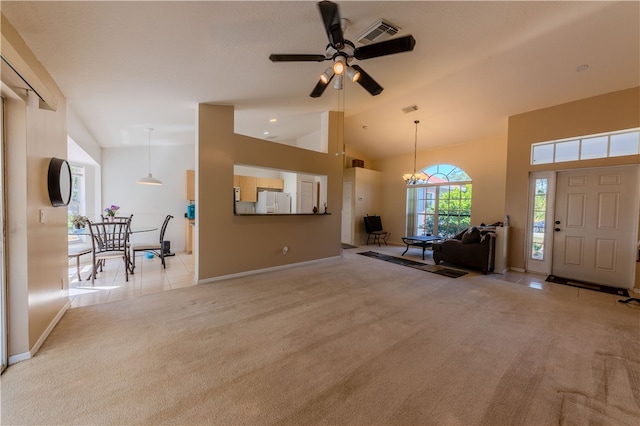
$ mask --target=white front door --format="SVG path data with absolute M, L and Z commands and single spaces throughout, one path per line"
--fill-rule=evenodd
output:
M 553 260 L 552 273 L 563 278 L 568 278 L 620 288 L 633 288 L 635 283 L 636 239 L 638 232 L 638 220 L 640 209 L 639 183 L 640 175 L 639 166 L 622 166 L 559 172 L 557 176 L 555 211 Z

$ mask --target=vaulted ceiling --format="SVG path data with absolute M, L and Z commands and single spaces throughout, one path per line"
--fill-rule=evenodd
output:
M 640 2 L 582 2 L 348 1 L 338 2 L 342 16 L 350 21 L 344 37 L 355 42 L 359 33 L 382 17 L 401 27 L 398 36 L 412 34 L 417 41 L 414 51 L 356 62 L 385 89 L 374 98 L 357 84 L 346 83 L 343 92 L 328 88 L 320 99 L 308 97 L 327 63 L 271 63 L 270 53 L 323 53 L 328 41 L 315 1 L 254 2 L 232 1 L 101 1 L 38 2 L 2 0 L 2 11 L 60 86 L 71 109 L 103 148 L 147 144 L 145 128 L 154 127 L 153 144 L 188 144 L 196 141 L 196 104 L 204 102 L 236 105 L 236 132 L 285 143 L 317 129 L 321 111 L 345 110 L 344 142 L 374 159 L 413 152 L 414 119 L 421 120 L 418 150 L 506 135 L 509 115 L 640 85 Z M 402 108 L 416 105 L 419 110 L 405 114 Z

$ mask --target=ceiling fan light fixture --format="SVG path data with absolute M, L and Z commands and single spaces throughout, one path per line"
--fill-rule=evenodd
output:
M 357 82 L 359 79 L 361 75 L 361 73 L 357 70 L 350 66 L 347 66 L 347 68 L 345 72 L 348 78 L 353 82 Z
M 270 54 L 269 59 L 273 62 L 317 62 L 332 61 L 332 75 L 326 72 L 320 76 L 319 80 L 309 96 L 313 98 L 319 98 L 335 76 L 346 75 L 352 82 L 356 82 L 372 96 L 377 96 L 383 91 L 383 87 L 379 84 L 358 65 L 349 66 L 353 59 L 362 60 L 380 57 L 405 52 L 413 51 L 416 42 L 412 35 L 408 35 L 396 38 L 389 38 L 383 41 L 368 44 L 358 47 L 351 41 L 343 37 L 348 20 L 341 18 L 338 5 L 330 0 L 321 0 L 317 4 L 329 43 L 325 47 L 325 54 Z M 384 33 L 390 36 L 396 33 L 400 28 L 380 19 L 373 28 L 368 29 L 365 35 L 368 42 L 372 42 L 376 38 L 378 33 Z M 339 90 L 343 88 L 343 80 L 336 80 L 333 87 Z
M 346 60 L 347 59 L 342 56 L 338 56 L 334 59 L 333 72 L 337 75 L 342 75 L 344 72 L 346 67 Z
M 333 88 L 336 90 L 342 90 L 343 88 L 343 75 L 341 74 L 337 75 L 336 76 Z
M 332 67 L 328 67 L 320 76 L 320 80 L 325 84 L 328 84 L 331 79 L 334 75 L 334 72 Z

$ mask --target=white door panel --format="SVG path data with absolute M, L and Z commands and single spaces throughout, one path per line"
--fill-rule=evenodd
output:
M 633 288 L 635 279 L 635 250 L 640 200 L 639 191 L 639 167 L 617 167 L 559 172 L 557 176 L 553 265 L 552 270 L 554 275 L 621 288 Z

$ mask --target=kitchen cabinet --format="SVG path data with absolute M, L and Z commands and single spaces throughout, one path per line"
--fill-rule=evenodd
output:
M 188 254 L 192 254 L 193 248 L 194 229 L 195 225 L 195 220 L 185 219 L 185 252 Z
M 256 177 L 257 181 L 256 182 L 257 188 L 271 189 L 280 190 L 284 190 L 284 179 L 274 178 Z
M 240 192 L 240 201 L 245 202 L 257 202 L 257 178 L 250 176 L 237 176 L 237 181 Z M 234 183 L 236 178 L 234 177 Z
M 190 201 L 196 200 L 195 199 L 195 170 L 186 170 L 186 180 L 185 191 L 186 199 Z

